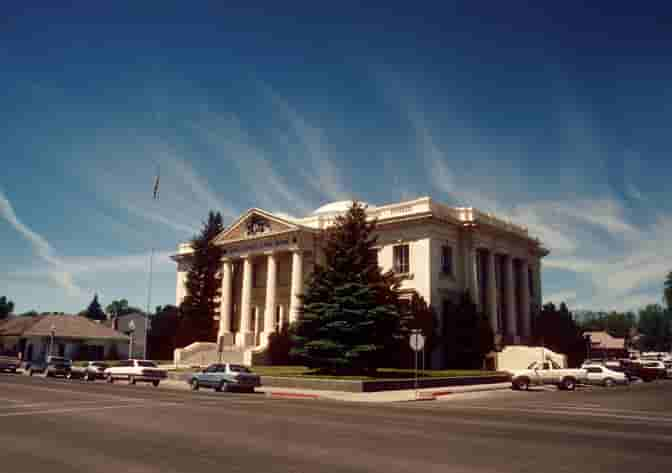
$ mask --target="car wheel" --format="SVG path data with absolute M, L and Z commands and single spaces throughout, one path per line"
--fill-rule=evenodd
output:
M 220 381 L 220 383 L 216 386 L 215 390 L 218 392 L 226 391 L 226 384 L 224 381 Z
M 529 389 L 529 381 L 525 378 L 521 378 L 514 383 L 514 385 L 516 389 L 525 391 Z
M 158 380 L 153 380 L 152 383 L 154 387 L 158 387 L 160 383 L 160 381 Z
M 66 372 L 65 378 L 69 380 L 72 380 L 73 378 L 73 376 L 71 372 L 67 373 Z
M 114 383 L 114 379 L 113 376 L 109 375 L 108 375 L 106 379 L 107 383 L 111 384 Z
M 572 378 L 564 378 L 561 385 L 564 390 L 572 391 L 575 390 L 576 386 L 576 381 Z
M 46 368 L 43 373 L 42 372 L 42 376 L 45 378 L 48 378 L 50 375 L 49 371 Z
M 129 377 L 128 381 L 130 385 L 134 385 L 136 384 L 136 380 L 134 376 L 129 376 Z
M 200 386 L 199 385 L 198 379 L 195 378 L 191 380 L 190 386 L 192 391 L 198 391 Z
M 604 381 L 604 386 L 608 388 L 609 388 L 614 386 L 614 382 L 613 379 L 609 378 L 606 378 Z

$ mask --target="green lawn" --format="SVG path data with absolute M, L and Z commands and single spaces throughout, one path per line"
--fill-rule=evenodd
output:
M 302 366 L 253 366 L 253 371 L 262 376 L 291 377 L 299 377 L 315 379 L 323 378 L 328 379 L 361 380 L 386 379 L 414 378 L 414 370 L 408 369 L 380 368 L 375 376 L 360 376 L 332 375 L 321 373 L 317 370 L 311 370 Z M 476 370 L 427 370 L 423 373 L 419 372 L 419 377 L 452 377 L 475 376 L 489 376 L 503 374 L 494 371 Z

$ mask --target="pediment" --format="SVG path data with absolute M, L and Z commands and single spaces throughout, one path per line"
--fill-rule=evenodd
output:
M 251 209 L 238 219 L 230 226 L 214 239 L 214 243 L 222 243 L 228 241 L 234 241 L 257 238 L 273 234 L 282 233 L 287 231 L 296 230 L 298 226 L 282 218 L 265 211 L 258 209 Z

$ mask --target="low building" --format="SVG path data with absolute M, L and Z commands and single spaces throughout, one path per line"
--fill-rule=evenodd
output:
M 401 297 L 410 298 L 414 292 L 420 295 L 436 310 L 441 330 L 449 303 L 458 301 L 463 291 L 468 291 L 478 306 L 489 318 L 498 347 L 525 344 L 532 339 L 532 317 L 541 307 L 541 259 L 549 253 L 524 227 L 473 208 L 455 208 L 425 197 L 377 207 L 368 204 L 366 211 L 369 218 L 377 220 L 377 257 L 383 271 L 392 270 L 402 278 Z M 263 350 L 271 334 L 297 319 L 304 284 L 316 264 L 323 262 L 324 229 L 333 225 L 338 217 L 345 214 L 352 205 L 352 201 L 341 201 L 322 206 L 306 217 L 299 218 L 254 208 L 240 216 L 213 241 L 223 249 L 221 304 L 217 318 L 220 346 L 226 359 L 252 361 L 251 354 Z M 177 286 L 176 303 L 178 307 L 186 294 L 185 284 L 192 250 L 189 243 L 180 244 L 174 259 L 177 263 Z M 199 360 L 218 345 L 196 344 L 178 354 L 187 363 L 189 351 Z M 444 361 L 440 345 L 431 356 L 433 367 L 441 367 Z
M 607 331 L 588 331 L 583 333 L 584 338 L 588 336 L 590 337 L 590 349 L 589 358 L 628 358 L 629 354 L 627 348 L 625 338 L 619 338 L 611 336 Z
M 145 314 L 138 312 L 131 313 L 112 318 L 109 323 L 113 329 L 126 335 L 133 340 L 129 344 L 129 350 L 132 350 L 130 358 L 145 358 L 146 326 L 147 322 L 147 318 Z
M 25 361 L 42 361 L 50 354 L 76 359 L 93 360 L 127 358 L 128 354 L 129 337 L 104 324 L 80 316 L 68 315 L 42 315 L 31 317 L 12 317 L 0 323 L 0 352 L 17 354 Z

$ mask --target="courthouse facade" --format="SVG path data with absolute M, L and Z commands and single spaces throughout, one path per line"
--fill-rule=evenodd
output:
M 440 328 L 443 324 L 444 308 L 449 301 L 455 302 L 463 291 L 468 290 L 478 305 L 488 316 L 499 346 L 526 343 L 532 335 L 532 315 L 541 307 L 541 259 L 549 252 L 525 228 L 472 208 L 454 208 L 425 197 L 414 200 L 367 208 L 367 216 L 377 219 L 377 251 L 379 263 L 383 270 L 393 270 L 402 277 L 401 297 L 410 297 L 415 292 L 422 296 L 436 310 Z M 322 230 L 333 224 L 336 217 L 345 213 L 351 205 L 352 201 L 341 201 L 322 206 L 307 217 L 297 218 L 253 208 L 240 217 L 215 239 L 215 244 L 222 247 L 222 289 L 218 319 L 220 348 L 231 361 L 251 362 L 254 353 L 262 353 L 271 335 L 298 318 L 301 293 L 314 265 L 323 261 Z M 185 295 L 185 284 L 191 250 L 189 243 L 179 245 L 178 252 L 173 258 L 177 263 L 177 285 L 176 304 L 180 304 Z M 440 364 L 440 347 L 433 357 Z

